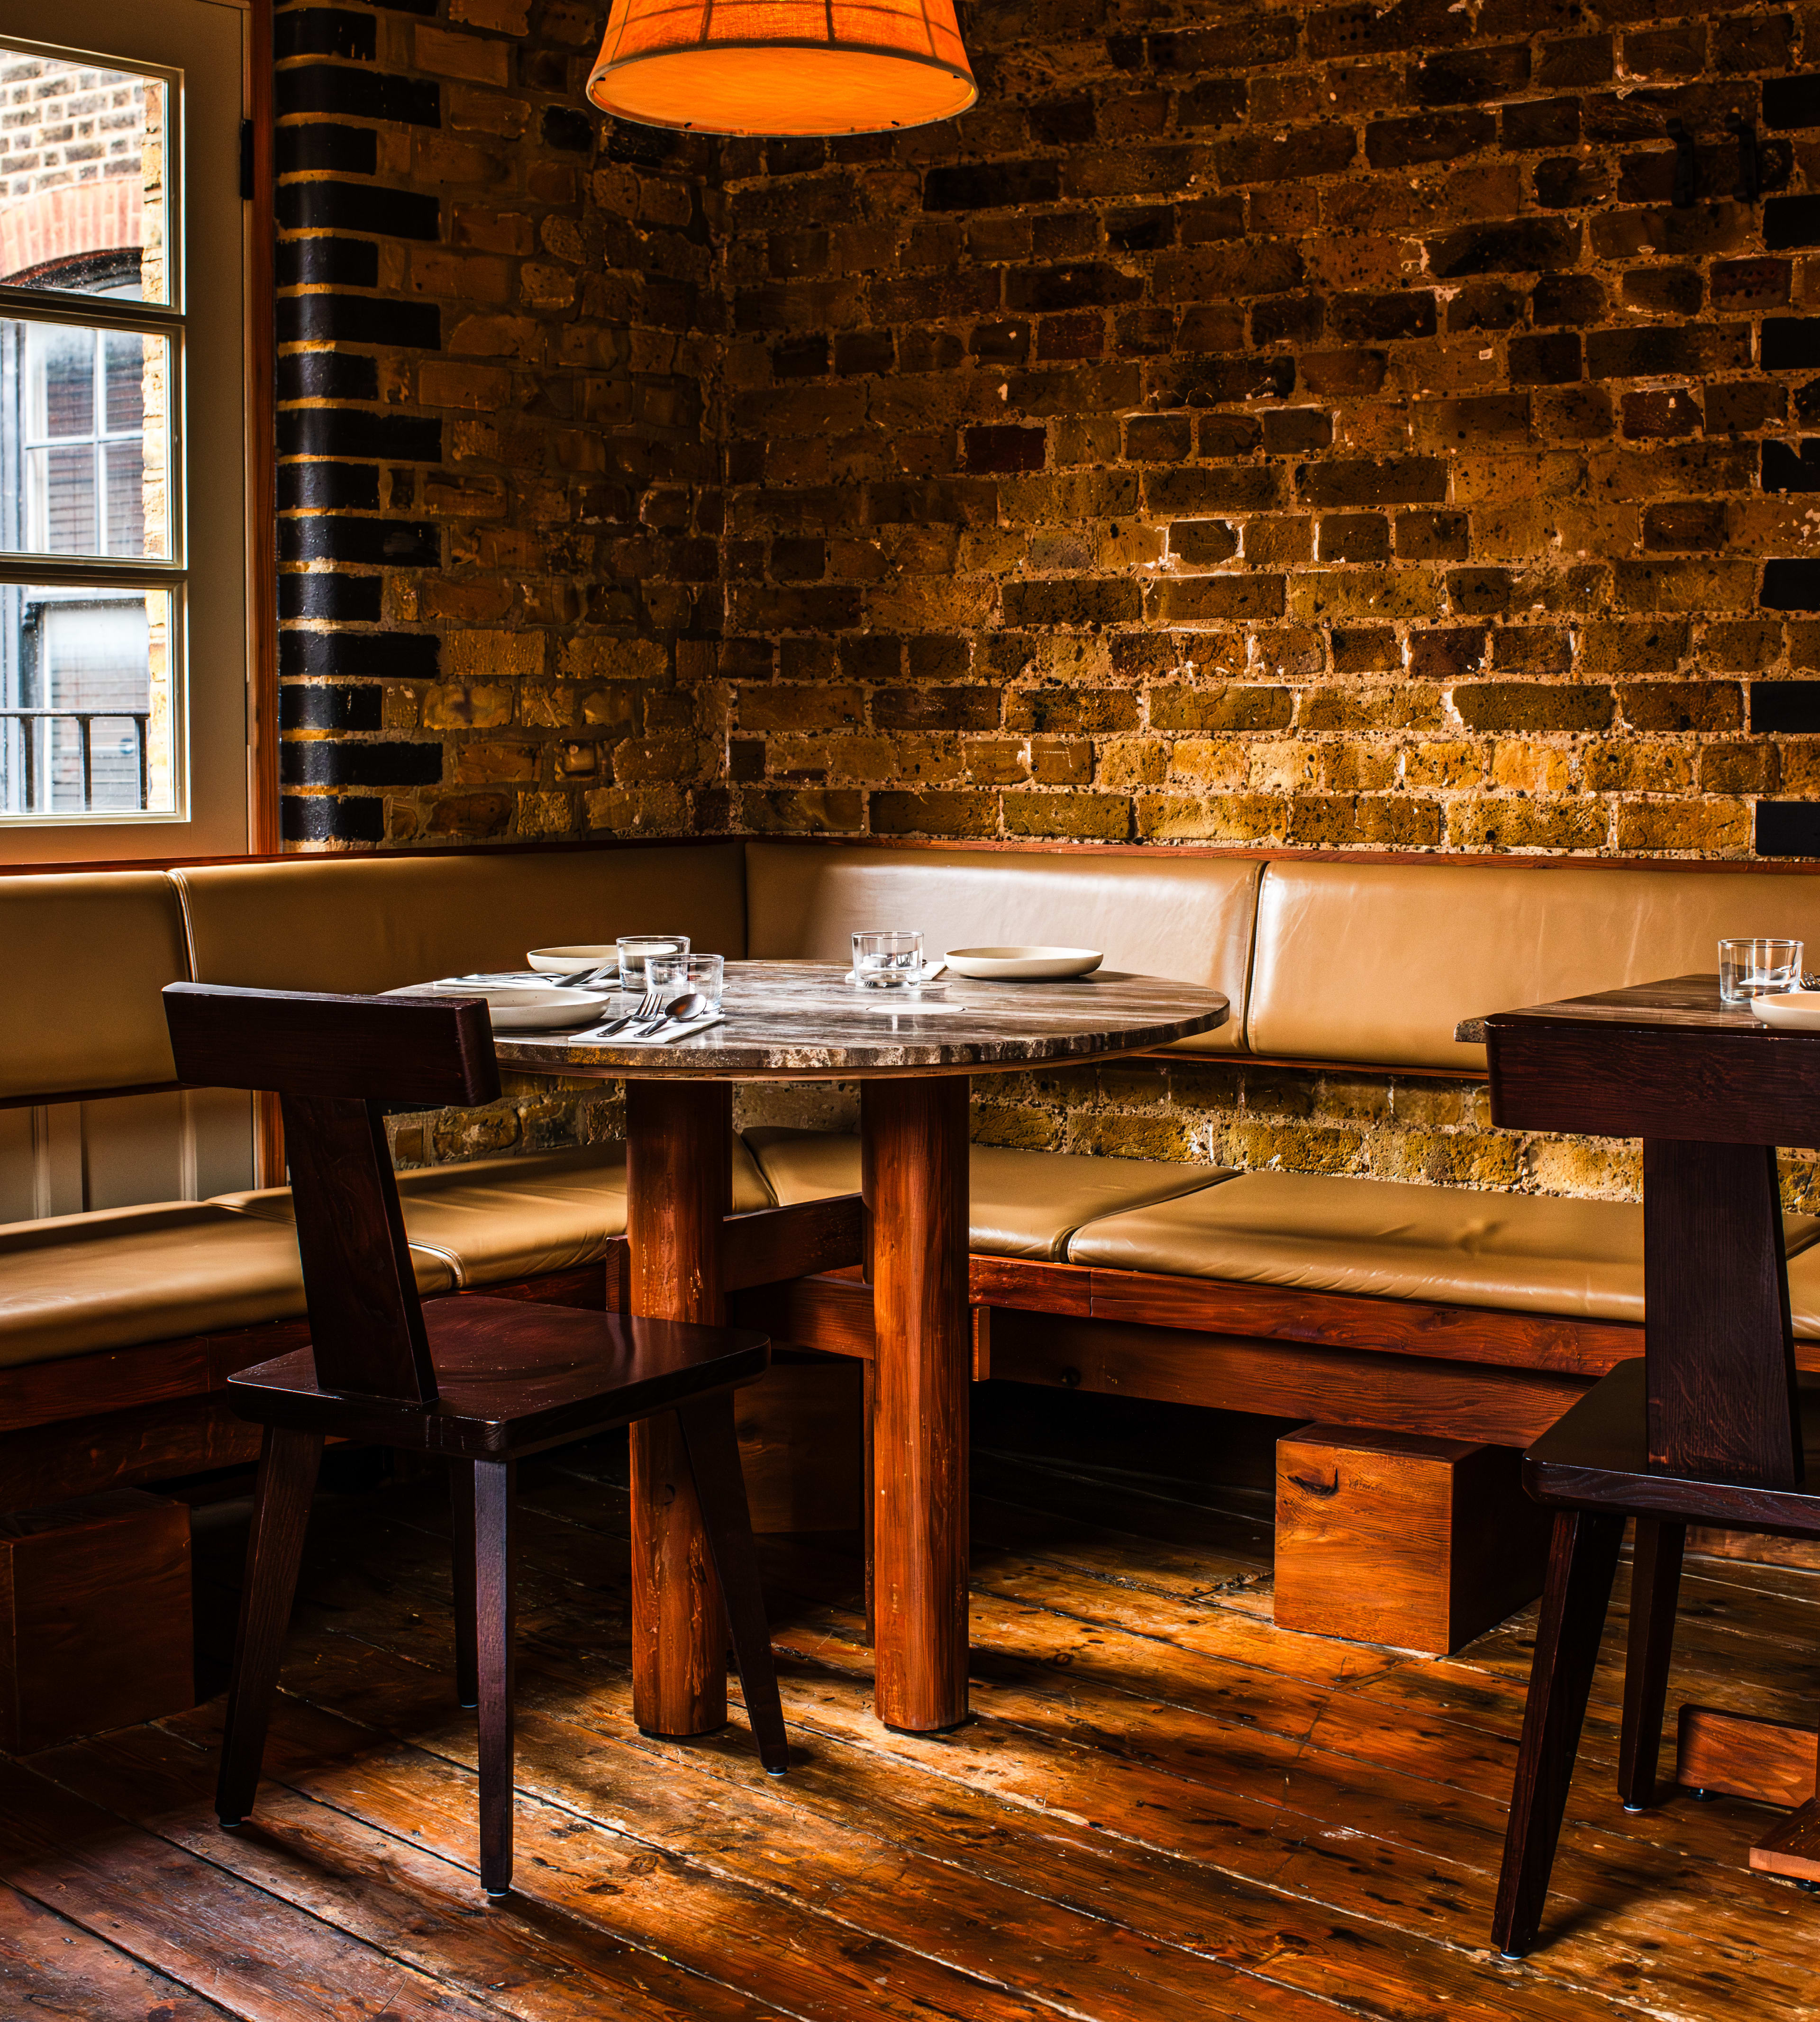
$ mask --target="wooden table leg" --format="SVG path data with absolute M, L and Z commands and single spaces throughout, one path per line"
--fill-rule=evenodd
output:
M 968 1411 L 968 1083 L 964 1077 L 869 1081 L 862 1088 L 863 1184 L 870 1232 L 876 1334 L 873 1439 L 874 1592 L 876 1711 L 885 1725 L 911 1732 L 941 1732 L 967 1717 Z
M 677 1737 L 711 1732 L 725 1724 L 725 1634 L 722 1602 L 678 1425 L 673 1413 L 637 1422 L 630 1428 L 634 1709 L 637 1726 L 650 1735 Z M 731 1089 L 729 1084 L 635 1079 L 627 1083 L 631 1311 L 641 1316 L 717 1326 L 726 1323 L 721 1264 L 722 1223 L 731 1206 Z

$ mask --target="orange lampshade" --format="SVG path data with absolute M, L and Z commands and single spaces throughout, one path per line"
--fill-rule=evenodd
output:
M 952 117 L 973 104 L 978 92 L 959 35 L 953 0 L 612 0 L 601 52 L 587 84 L 587 97 L 602 111 L 638 122 L 725 134 L 809 137 L 912 126 Z

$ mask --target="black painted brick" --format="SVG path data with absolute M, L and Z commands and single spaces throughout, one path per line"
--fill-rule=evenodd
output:
M 380 505 L 379 472 L 375 465 L 327 462 L 281 464 L 279 473 L 279 503 L 281 509 L 339 509 L 377 511 Z
M 1820 611 L 1820 560 L 1793 558 L 1767 560 L 1759 603 L 1765 608 Z
M 1764 204 L 1763 224 L 1763 244 L 1769 250 L 1820 245 L 1820 195 L 1806 195 L 1769 199 Z
M 1766 491 L 1807 491 L 1820 490 L 1820 439 L 1808 439 L 1796 447 L 1781 441 L 1765 440 L 1762 445 L 1761 487 Z
M 377 360 L 364 353 L 318 352 L 283 353 L 278 363 L 277 396 L 281 403 L 304 400 L 376 400 L 378 397 Z
M 307 408 L 284 411 L 279 416 L 279 444 L 280 455 L 393 458 L 408 462 L 439 462 L 441 454 L 441 424 L 437 421 L 341 408 Z
M 1820 126 L 1820 72 L 1765 79 L 1763 85 L 1763 116 L 1767 126 L 1778 129 L 1799 129 Z
M 391 741 L 367 743 L 344 743 L 312 740 L 286 743 L 280 746 L 281 783 L 288 786 L 380 787 L 439 783 L 442 776 L 443 747 L 439 743 Z
M 305 618 L 353 622 L 377 622 L 382 615 L 382 578 L 379 576 L 354 577 L 323 572 L 281 575 L 279 578 L 279 612 L 282 619 Z
M 1820 318 L 1767 318 L 1763 325 L 1760 363 L 1765 370 L 1803 369 L 1820 365 Z
M 377 24 L 373 15 L 325 8 L 281 10 L 278 14 L 273 27 L 273 51 L 278 59 L 309 56 L 329 56 L 369 61 L 376 55 Z
M 378 797 L 287 797 L 280 802 L 281 837 L 287 842 L 352 841 L 379 842 L 384 836 L 384 804 Z
M 378 285 L 378 248 L 374 242 L 333 237 L 313 236 L 280 242 L 276 251 L 276 274 L 279 287 L 334 285 L 371 287 Z
M 330 560 L 377 565 L 436 567 L 441 561 L 439 531 L 433 524 L 375 519 L 314 515 L 280 520 L 279 530 L 279 557 L 283 561 Z
M 354 342 L 428 349 L 440 349 L 440 313 L 437 306 L 342 295 L 313 294 L 281 299 L 278 306 L 280 342 Z
M 435 240 L 440 234 L 441 209 L 440 200 L 433 195 L 350 183 L 322 180 L 281 184 L 276 196 L 277 222 L 285 229 L 308 231 L 349 230 L 422 240 Z
M 320 113 L 436 127 L 441 124 L 440 88 L 437 84 L 389 74 L 327 65 L 309 65 L 280 71 L 276 84 L 276 105 L 280 115 Z
M 280 687 L 280 729 L 306 729 L 371 732 L 382 728 L 383 689 L 377 685 L 350 686 L 283 683 Z
M 376 173 L 378 163 L 377 133 L 371 128 L 346 126 L 325 122 L 314 122 L 306 125 L 280 126 L 276 133 L 276 163 L 280 175 L 311 171 L 334 171 L 368 174 Z
M 353 678 L 433 679 L 439 671 L 440 640 L 433 634 L 393 633 L 342 633 L 287 630 L 280 633 L 280 670 L 282 676 Z
M 1820 734 L 1820 681 L 1751 681 L 1749 687 L 1751 730 L 1758 733 Z
M 1759 855 L 1767 856 L 1820 856 L 1820 802 L 1759 801 L 1755 809 L 1755 849 Z

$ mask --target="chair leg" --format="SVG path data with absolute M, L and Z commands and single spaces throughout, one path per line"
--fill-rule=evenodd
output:
M 323 1446 L 320 1436 L 269 1427 L 264 1434 L 217 1779 L 217 1812 L 223 1826 L 239 1825 L 250 1811 L 255 1793 Z
M 512 1520 L 515 1483 L 513 1462 L 478 1461 L 473 1465 L 471 1547 L 475 1571 L 474 1635 L 478 1717 L 481 1876 L 483 1889 L 490 1897 L 503 1897 L 510 1889 L 513 1867 L 513 1762 Z
M 463 1709 L 473 1709 L 478 1703 L 475 1541 L 474 1463 L 457 1457 L 448 1463 L 453 1564 L 453 1597 L 458 1703 Z
M 1653 1805 L 1687 1526 L 1639 1518 L 1635 1525 L 1619 1775 L 1619 1794 L 1626 1811 L 1638 1812 Z
M 1560 1510 L 1555 1517 L 1493 1920 L 1493 1944 L 1506 1958 L 1520 1958 L 1533 1945 L 1540 1925 L 1624 1530 L 1624 1519 L 1616 1515 Z
M 729 1394 L 722 1393 L 678 1407 L 678 1416 L 731 1630 L 748 1719 L 766 1770 L 780 1776 L 788 1768 L 787 1740 Z

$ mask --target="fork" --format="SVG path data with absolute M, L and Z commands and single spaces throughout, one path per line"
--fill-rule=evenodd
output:
M 663 994 L 660 987 L 652 987 L 646 989 L 635 1011 L 598 1028 L 597 1036 L 602 1038 L 618 1035 L 630 1027 L 649 1022 L 653 1022 L 653 1027 L 663 1022 L 665 1016 Z

